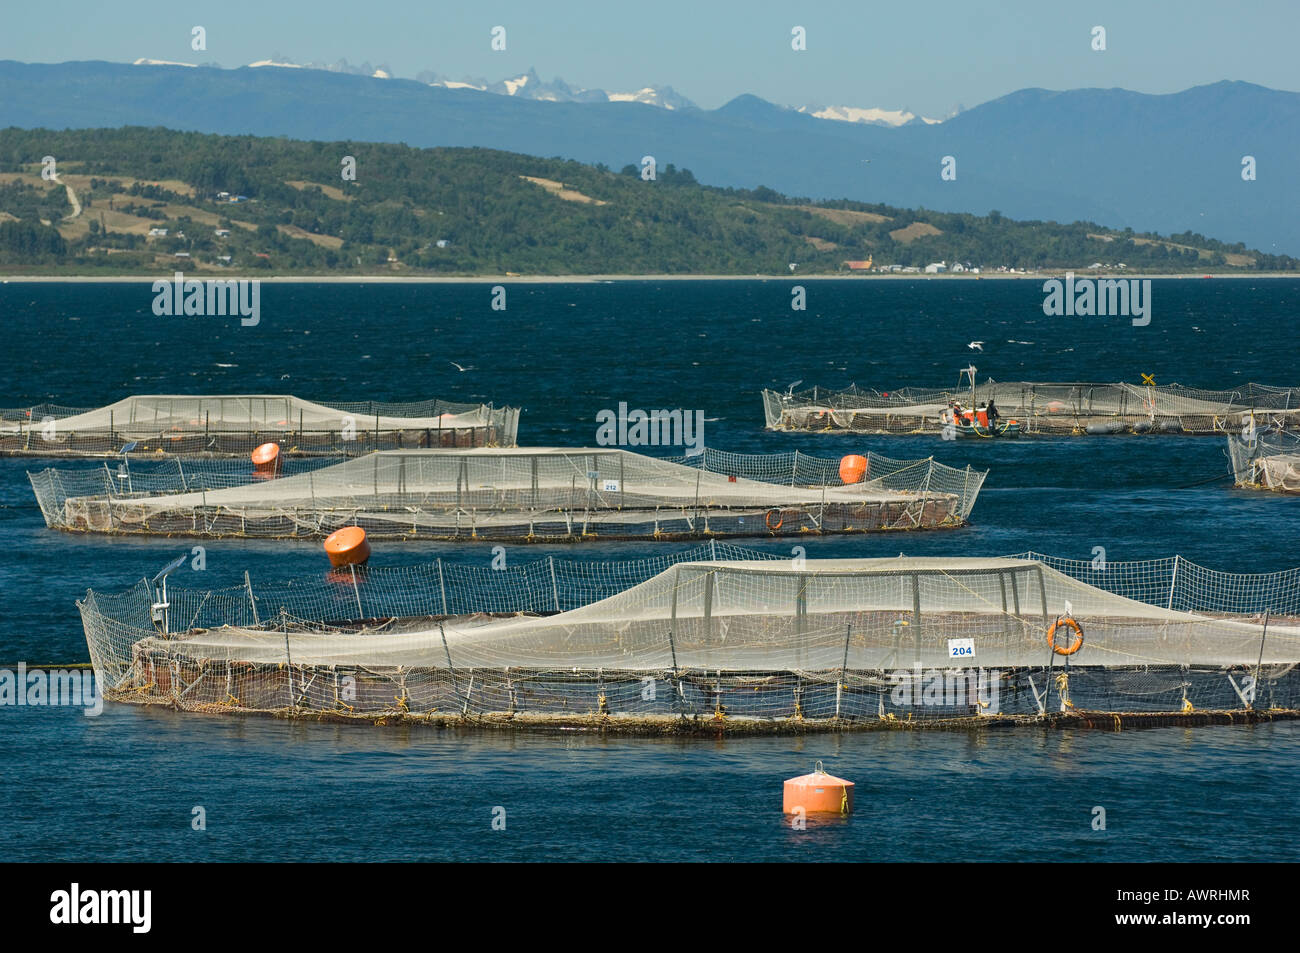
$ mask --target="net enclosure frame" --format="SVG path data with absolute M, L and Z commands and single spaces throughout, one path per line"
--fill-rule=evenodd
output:
M 1214 572 L 1181 559 L 1096 565 L 1029 553 L 1006 557 L 918 557 L 797 561 L 714 541 L 684 552 L 625 562 L 540 559 L 506 571 L 439 560 L 423 566 L 337 572 L 311 579 L 210 590 L 170 589 L 160 624 L 156 591 L 146 579 L 122 594 L 89 593 L 78 603 L 96 676 L 106 700 L 213 713 L 260 713 L 328 720 L 411 720 L 476 727 L 578 727 L 606 731 L 773 732 L 1037 724 L 1103 727 L 1234 722 L 1300 717 L 1300 571 L 1251 575 Z M 1086 632 L 1082 649 L 1064 658 L 1050 650 L 1044 631 L 1067 610 Z M 978 668 L 953 664 L 951 639 L 972 639 Z M 1089 584 L 1070 571 L 1107 576 L 1111 590 Z M 1156 601 L 1135 600 L 1114 590 L 1159 597 Z
M 994 400 L 1002 419 L 1018 421 L 1021 434 L 1060 435 L 1156 434 L 1223 435 L 1240 432 L 1244 424 L 1263 428 L 1300 429 L 1300 387 L 1276 387 L 1252 383 L 1230 390 L 1207 390 L 1172 384 L 999 382 L 989 379 L 975 387 L 974 400 L 977 405 Z M 762 391 L 766 428 L 770 430 L 825 433 L 843 432 L 889 434 L 943 432 L 941 416 L 954 400 L 971 410 L 972 388 L 904 388 L 884 392 L 852 386 L 840 391 L 816 387 L 800 392 Z
M 0 411 L 0 455 L 25 456 L 90 457 L 119 455 L 244 456 L 263 443 L 278 442 L 286 455 L 356 455 L 380 449 L 411 447 L 511 447 L 517 444 L 519 409 L 486 403 L 452 402 L 438 399 L 405 403 L 366 401 L 320 403 L 288 395 L 135 395 L 97 409 L 45 404 Z
M 247 466 L 232 473 L 175 462 L 142 473 L 141 468 L 49 469 L 28 475 L 47 526 L 71 532 L 130 533 L 216 537 L 320 538 L 344 526 L 360 526 L 376 539 L 430 539 L 456 541 L 577 542 L 604 539 L 688 539 L 731 536 L 801 537 L 810 534 L 949 529 L 966 525 L 988 471 L 950 467 L 930 457 L 902 462 L 871 453 L 863 480 L 846 486 L 838 473 L 839 461 L 801 454 L 747 455 L 704 448 L 700 454 L 669 458 L 651 457 L 615 447 L 589 448 L 495 448 L 384 451 L 303 471 L 294 466 L 275 479 L 252 479 Z
M 1265 432 L 1256 430 L 1246 434 L 1232 434 L 1228 436 L 1228 453 L 1234 476 L 1234 483 L 1238 488 L 1270 491 L 1288 495 L 1300 495 L 1300 431 L 1285 431 Z

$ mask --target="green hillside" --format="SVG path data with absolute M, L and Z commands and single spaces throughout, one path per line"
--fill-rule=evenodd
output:
M 0 273 L 155 276 L 177 270 L 192 272 L 385 275 L 780 274 L 842 273 L 846 261 L 872 258 L 876 266 L 922 267 L 933 261 L 958 262 L 982 269 L 1085 270 L 1094 265 L 1130 272 L 1295 271 L 1300 262 L 1192 234 L 1165 236 L 1112 230 L 1092 223 L 1017 222 L 993 212 L 984 217 L 843 201 L 820 202 L 784 196 L 765 188 L 738 190 L 700 186 L 689 171 L 665 167 L 649 182 L 634 167 L 619 170 L 481 149 L 416 149 L 398 145 L 219 136 L 140 128 L 56 131 L 0 130 Z M 58 182 L 41 178 L 44 156 L 55 156 Z M 355 182 L 341 177 L 343 157 L 355 158 Z

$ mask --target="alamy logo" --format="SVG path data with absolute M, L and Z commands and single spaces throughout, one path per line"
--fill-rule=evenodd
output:
M 703 429 L 704 418 L 702 410 L 691 411 L 682 409 L 645 411 L 638 409 L 628 410 L 626 402 L 620 402 L 617 410 L 603 409 L 597 413 L 595 419 L 597 424 L 596 441 L 598 446 L 638 447 L 643 446 L 681 446 L 686 448 L 688 456 L 703 452 Z
M 152 290 L 154 294 L 153 313 L 158 316 L 212 316 L 239 315 L 241 326 L 256 326 L 260 321 L 260 279 L 220 280 L 186 280 L 182 272 L 176 272 L 172 281 L 160 279 L 153 283 Z
M 50 921 L 54 924 L 74 925 L 79 924 L 130 924 L 136 934 L 148 933 L 151 928 L 151 890 L 82 890 L 75 881 L 68 890 L 56 890 L 51 895 Z
M 1045 296 L 1043 311 L 1046 316 L 1131 316 L 1133 326 L 1148 326 L 1151 320 L 1151 279 L 1114 279 L 1076 278 L 1072 272 L 1067 272 L 1064 282 L 1059 279 L 1050 279 L 1043 284 Z
M 29 670 L 25 662 L 19 662 L 16 670 L 0 669 L 0 706 L 75 706 L 84 708 L 83 714 L 88 717 L 98 716 L 103 710 L 103 701 L 93 672 L 88 669 Z
M 955 668 L 926 670 L 920 667 L 913 670 L 901 670 L 890 673 L 891 702 L 899 708 L 924 707 L 946 707 L 977 706 L 982 714 L 997 714 L 1000 710 L 1000 694 L 1001 672 L 997 670 Z

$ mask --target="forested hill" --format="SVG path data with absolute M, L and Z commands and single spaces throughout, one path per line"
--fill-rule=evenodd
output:
M 391 275 L 782 274 L 842 273 L 850 260 L 911 269 L 942 261 L 991 273 L 1004 269 L 1169 273 L 1295 271 L 1300 262 L 1188 233 L 1164 237 L 1109 229 L 1095 223 L 1015 222 L 994 211 L 985 216 L 901 209 L 886 205 L 787 197 L 768 189 L 741 190 L 701 187 L 689 172 L 666 165 L 649 181 L 632 165 L 621 170 L 474 148 L 417 149 L 399 145 L 222 136 L 130 127 L 111 130 L 0 130 L 0 272 L 10 274 L 161 275 L 173 272 Z

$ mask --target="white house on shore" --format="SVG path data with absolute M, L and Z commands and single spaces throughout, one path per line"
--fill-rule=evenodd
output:
M 946 262 L 929 263 L 925 266 L 924 271 L 927 274 L 938 274 L 948 272 L 948 267 Z

